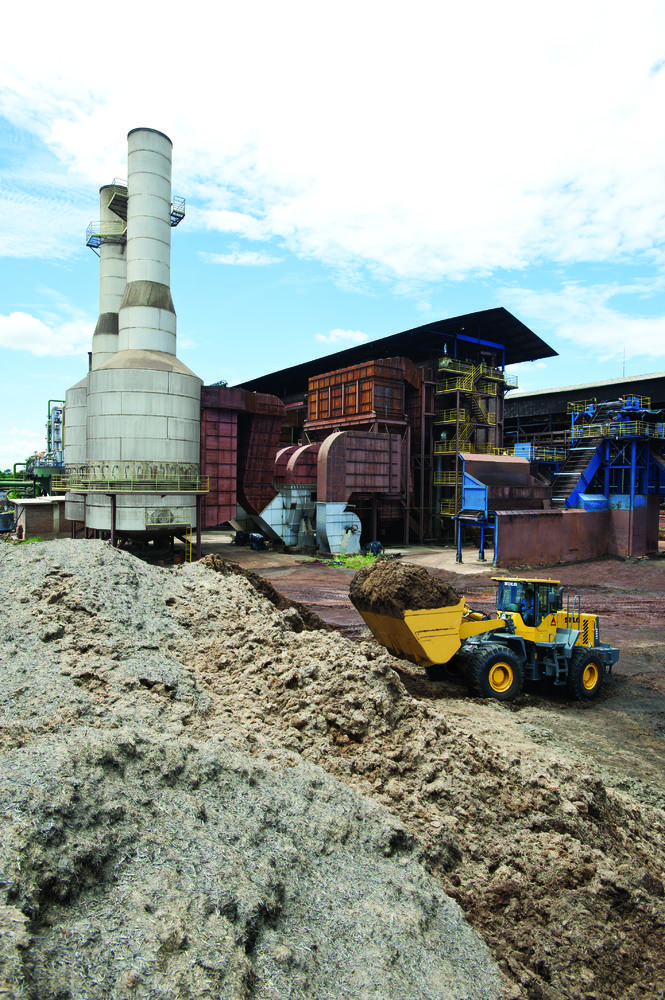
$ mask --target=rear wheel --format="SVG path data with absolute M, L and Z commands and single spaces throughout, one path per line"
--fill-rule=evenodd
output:
M 597 695 L 603 680 L 604 672 L 604 667 L 596 652 L 585 648 L 579 648 L 573 654 L 569 667 L 567 686 L 569 694 L 577 700 L 590 699 Z
M 506 646 L 498 644 L 488 644 L 477 648 L 468 661 L 467 675 L 472 692 L 481 697 L 488 697 L 503 701 L 512 700 L 519 695 L 523 687 L 523 672 L 522 665 L 516 653 Z

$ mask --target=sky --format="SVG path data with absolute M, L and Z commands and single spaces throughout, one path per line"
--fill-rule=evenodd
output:
M 99 259 L 85 245 L 86 226 L 99 217 L 99 187 L 126 176 L 127 132 L 140 125 L 164 131 L 173 141 L 173 193 L 186 199 L 186 218 L 172 233 L 171 288 L 178 319 L 178 356 L 207 384 L 225 379 L 231 384 L 442 318 L 503 305 L 557 351 L 558 357 L 516 366 L 521 391 L 665 371 L 665 6 L 661 0 L 560 0 L 556 5 L 519 0 L 401 0 L 297 0 L 179 4 L 141 0 L 103 5 L 67 0 L 59 5 L 35 0 L 3 10 L 3 52 L 0 74 L 0 470 L 44 449 L 47 406 L 83 377 L 99 308 Z

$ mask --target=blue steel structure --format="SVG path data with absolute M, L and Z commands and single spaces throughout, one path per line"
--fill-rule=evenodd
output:
M 570 404 L 572 446 L 569 450 L 537 448 L 527 443 L 517 444 L 513 453 L 548 470 L 553 478 L 552 507 L 594 510 L 610 508 L 629 511 L 646 506 L 649 493 L 665 497 L 665 424 L 662 411 L 650 410 L 650 401 L 644 397 L 629 395 L 618 400 L 599 402 L 592 400 Z M 494 561 L 496 561 L 496 517 L 491 505 L 490 488 L 468 472 L 462 460 L 461 502 L 457 517 L 457 560 L 462 562 L 462 523 L 471 523 L 480 530 L 479 560 L 484 560 L 484 534 L 486 527 L 494 528 Z
M 594 400 L 570 404 L 572 445 L 565 463 L 555 472 L 553 505 L 565 508 L 585 506 L 585 495 L 602 495 L 611 507 L 630 509 L 645 505 L 647 494 L 654 493 L 662 496 L 665 488 L 665 462 L 662 455 L 665 436 L 665 425 L 662 421 L 662 412 L 649 409 L 650 401 L 644 397 L 630 395 L 616 401 L 599 403 Z

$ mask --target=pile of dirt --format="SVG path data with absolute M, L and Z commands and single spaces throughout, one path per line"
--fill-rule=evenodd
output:
M 0 996 L 36 1000 L 191 997 L 236 1000 L 309 997 L 330 1000 L 337 997 L 499 1000 L 502 978 L 486 946 L 422 862 L 420 845 L 395 815 L 326 772 L 296 749 L 293 707 L 275 704 L 282 691 L 295 694 L 299 675 L 334 674 L 341 648 L 357 666 L 366 658 L 326 631 L 307 632 L 296 609 L 276 610 L 242 574 L 213 572 L 199 564 L 172 571 L 147 565 L 100 542 L 57 542 L 0 549 L 0 581 L 4 594 L 0 675 L 3 715 L 0 730 Z M 351 696 L 390 709 L 399 683 L 392 671 L 378 670 Z
M 0 769 L 0 887 L 0 968 L 15 994 L 34 1000 L 77 997 L 287 997 L 458 1000 L 662 1000 L 665 977 L 665 812 L 606 782 L 584 756 L 565 750 L 547 732 L 523 726 L 514 706 L 462 698 L 433 702 L 412 697 L 404 683 L 417 684 L 418 672 L 369 641 L 354 644 L 334 632 L 306 631 L 296 608 L 278 609 L 261 596 L 246 577 L 196 564 L 172 571 L 144 565 L 98 541 L 5 547 L 0 551 L 0 581 L 5 595 L 0 671 L 3 706 Z M 498 972 L 452 899 L 489 945 L 502 973 Z
M 215 552 L 202 558 L 200 562 L 210 569 L 227 576 L 233 574 L 242 576 L 249 581 L 253 588 L 279 610 L 295 609 L 302 623 L 302 628 L 307 631 L 313 631 L 318 630 L 331 631 L 332 627 L 313 612 L 305 605 L 300 602 L 292 600 L 279 593 L 270 582 L 256 573 L 231 560 L 226 560 Z
M 458 604 L 461 598 L 451 586 L 442 580 L 430 575 L 424 568 L 394 560 L 381 560 L 358 571 L 350 583 L 349 598 L 357 610 L 401 618 L 405 610 L 434 609 Z

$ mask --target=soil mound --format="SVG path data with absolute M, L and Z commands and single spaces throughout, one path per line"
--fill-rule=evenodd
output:
M 422 567 L 389 560 L 379 560 L 374 565 L 362 568 L 353 578 L 349 592 L 350 600 L 358 610 L 397 617 L 401 617 L 406 610 L 432 609 L 457 604 L 461 598 L 447 583 L 432 576 Z
M 80 540 L 0 547 L 0 586 L 4 592 L 0 653 L 0 996 L 9 1000 L 164 1000 L 174 996 L 213 1000 L 330 1000 L 334 997 L 499 1000 L 502 979 L 487 947 L 424 863 L 418 841 L 398 817 L 300 752 L 302 745 L 340 748 L 413 723 L 421 713 L 392 671 L 332 631 L 306 631 L 293 605 L 280 610 L 258 593 L 246 575 L 194 563 L 174 570 L 150 566 L 102 542 Z
M 244 577 L 260 595 L 268 600 L 278 610 L 295 609 L 302 623 L 302 628 L 294 627 L 294 631 L 313 631 L 317 630 L 332 631 L 332 627 L 302 603 L 288 598 L 278 592 L 270 582 L 256 573 L 233 561 L 225 560 L 215 552 L 204 557 L 199 561 L 206 567 L 227 576 L 235 574 Z

